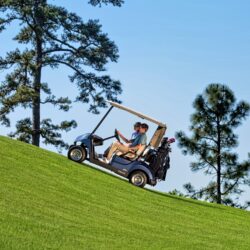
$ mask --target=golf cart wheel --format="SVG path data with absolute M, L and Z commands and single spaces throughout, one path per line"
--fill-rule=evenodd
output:
M 136 171 L 131 174 L 129 179 L 130 183 L 131 183 L 136 186 L 139 187 L 143 188 L 147 183 L 147 177 L 145 173 L 141 171 Z
M 70 148 L 68 152 L 68 158 L 73 161 L 80 163 L 84 161 L 86 159 L 87 155 L 85 148 L 84 148 L 80 146 L 74 146 L 70 147 Z

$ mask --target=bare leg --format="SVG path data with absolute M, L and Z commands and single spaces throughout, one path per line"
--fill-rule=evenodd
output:
M 107 157 L 112 145 L 111 143 L 111 146 L 110 146 L 104 151 L 103 156 L 106 157 Z

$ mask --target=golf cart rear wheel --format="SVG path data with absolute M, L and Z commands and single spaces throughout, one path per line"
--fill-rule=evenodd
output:
M 70 148 L 68 152 L 68 158 L 73 161 L 80 163 L 84 161 L 86 159 L 87 155 L 85 148 L 84 148 L 80 146 L 74 146 L 70 147 Z
M 130 183 L 131 183 L 136 186 L 139 187 L 143 188 L 147 183 L 147 177 L 145 173 L 141 171 L 136 171 L 131 174 L 129 179 Z

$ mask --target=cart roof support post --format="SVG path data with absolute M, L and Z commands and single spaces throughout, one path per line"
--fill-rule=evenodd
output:
M 91 135 L 93 135 L 97 130 L 100 126 L 111 111 L 113 108 L 113 107 L 112 105 L 109 109 L 98 124 L 97 125 L 93 131 L 92 130 Z

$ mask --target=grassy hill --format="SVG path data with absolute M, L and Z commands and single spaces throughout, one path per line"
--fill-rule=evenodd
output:
M 134 187 L 125 181 L 87 166 L 73 163 L 64 157 L 5 137 L 0 137 L 0 249 L 138 249 L 250 249 L 250 212 L 181 198 Z

